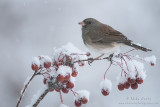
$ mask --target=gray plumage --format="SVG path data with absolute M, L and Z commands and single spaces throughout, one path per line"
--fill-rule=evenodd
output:
M 147 51 L 151 51 L 151 50 L 135 44 L 120 32 L 114 29 L 110 26 L 102 23 L 96 20 L 97 19 L 90 18 L 88 18 L 84 20 L 82 21 L 84 22 L 78 23 L 82 25 L 82 37 L 85 45 L 93 48 L 97 50 L 110 49 L 123 45 L 127 45 L 140 50 L 147 52 Z

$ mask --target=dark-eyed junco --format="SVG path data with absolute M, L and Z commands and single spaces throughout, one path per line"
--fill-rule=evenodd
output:
M 132 47 L 146 52 L 151 50 L 135 44 L 120 32 L 114 29 L 110 26 L 102 23 L 93 18 L 88 18 L 79 23 L 81 26 L 82 24 L 82 37 L 85 45 L 90 48 L 100 51 L 102 53 L 106 53 L 112 51 L 113 51 L 118 47 L 119 47 L 123 45 L 131 46 Z

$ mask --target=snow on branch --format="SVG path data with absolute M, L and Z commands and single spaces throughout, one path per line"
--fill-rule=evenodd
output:
M 43 76 L 43 83 L 46 87 L 41 91 L 38 92 L 36 96 L 34 96 L 32 101 L 30 105 L 25 107 L 36 107 L 47 94 L 49 92 L 58 92 L 60 96 L 61 102 L 61 103 L 60 107 L 69 107 L 64 104 L 63 103 L 63 99 L 62 92 L 66 94 L 70 91 L 73 93 L 75 106 L 80 106 L 87 103 L 89 101 L 89 97 L 90 93 L 86 90 L 82 90 L 76 91 L 74 89 L 75 84 L 75 80 L 79 72 L 79 67 L 84 67 L 87 63 L 90 64 L 95 61 L 100 60 L 107 60 L 111 63 L 107 69 L 104 74 L 104 79 L 101 83 L 100 85 L 102 94 L 105 96 L 109 95 L 111 91 L 112 87 L 112 82 L 106 78 L 106 75 L 113 65 L 119 67 L 120 71 L 120 72 L 117 78 L 117 88 L 121 91 L 130 87 L 134 90 L 138 88 L 138 85 L 142 84 L 144 80 L 146 77 L 146 71 L 142 62 L 146 62 L 153 66 L 156 64 L 156 57 L 154 56 L 143 58 L 139 57 L 138 55 L 134 56 L 135 55 L 130 55 L 131 52 L 136 50 L 137 49 L 133 49 L 124 53 L 116 53 L 112 54 L 108 57 L 95 58 L 91 58 L 89 52 L 85 52 L 75 47 L 72 43 L 67 43 L 69 44 L 65 45 L 60 48 L 54 48 L 54 52 L 52 57 L 46 56 L 48 55 L 43 55 L 36 57 L 34 57 L 32 63 L 31 67 L 33 71 L 35 71 L 33 75 L 28 81 L 25 85 L 25 86 L 17 103 L 17 107 L 19 107 L 19 105 L 26 90 L 28 86 L 34 77 L 38 75 Z

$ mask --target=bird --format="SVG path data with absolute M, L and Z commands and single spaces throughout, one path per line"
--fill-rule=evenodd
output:
M 107 53 L 111 53 L 116 51 L 115 50 L 121 46 L 129 46 L 134 48 L 145 52 L 152 51 L 152 50 L 146 48 L 136 44 L 134 44 L 132 40 L 128 39 L 125 35 L 106 24 L 104 24 L 97 20 L 93 18 L 87 18 L 80 22 L 79 23 L 82 27 L 82 38 L 85 45 L 90 49 L 92 49 L 101 53 L 102 55 L 100 56 L 102 56 Z

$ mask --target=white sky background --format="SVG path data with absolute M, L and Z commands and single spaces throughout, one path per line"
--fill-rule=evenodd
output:
M 135 53 L 144 56 L 156 55 L 157 59 L 157 65 L 151 68 L 148 64 L 144 64 L 147 71 L 147 77 L 143 84 L 135 91 L 130 89 L 121 92 L 117 90 L 116 81 L 116 77 L 120 71 L 120 69 L 112 67 L 106 76 L 113 81 L 112 93 L 109 96 L 105 97 L 101 94 L 99 86 L 100 83 L 103 78 L 103 74 L 108 67 L 108 63 L 103 61 L 101 62 L 94 62 L 91 67 L 88 65 L 81 69 L 76 82 L 75 90 L 84 89 L 89 90 L 91 94 L 89 103 L 82 106 L 87 107 L 136 107 L 160 107 L 160 88 L 159 84 L 160 78 L 159 56 L 160 50 L 159 44 L 160 38 L 160 0 L 87 0 L 38 0 L 0 0 L 0 65 L 0 73 L 1 71 L 0 80 L 0 107 L 11 107 L 15 106 L 24 82 L 27 77 L 32 75 L 31 65 L 32 57 L 40 55 L 52 55 L 52 50 L 54 46 L 59 47 L 66 44 L 67 42 L 71 42 L 80 49 L 85 50 L 85 46 L 83 44 L 81 36 L 81 28 L 77 23 L 86 18 L 91 17 L 95 18 L 104 23 L 110 25 L 124 34 L 130 39 L 141 44 L 146 47 L 151 48 L 154 52 L 145 53 L 139 51 Z M 24 98 L 21 104 L 24 106 L 30 103 L 32 96 L 43 86 L 42 77 L 36 77 L 28 89 Z M 40 104 L 39 107 L 58 107 L 60 104 L 59 94 L 50 92 Z M 159 103 L 155 105 L 133 105 L 135 104 L 123 105 L 118 103 L 129 101 L 126 99 L 131 97 L 138 98 L 149 98 L 152 100 L 146 101 L 141 101 L 148 103 L 148 102 Z M 64 96 L 64 103 L 70 107 L 74 107 L 73 94 L 68 94 Z

